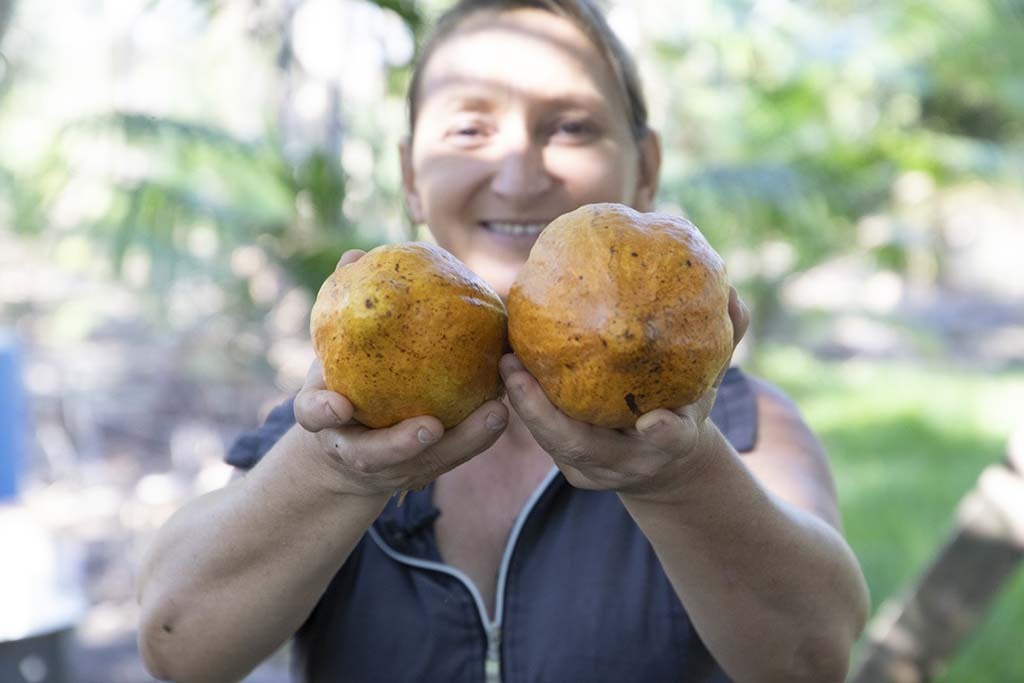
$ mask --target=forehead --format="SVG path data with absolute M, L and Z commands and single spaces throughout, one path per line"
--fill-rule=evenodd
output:
M 443 101 L 461 97 L 484 96 L 523 97 L 554 100 L 576 100 L 596 103 L 615 101 L 618 86 L 603 56 L 581 29 L 568 19 L 544 10 L 527 8 L 498 13 L 482 11 L 465 18 L 433 51 L 425 67 L 419 95 L 424 109 L 434 100 Z

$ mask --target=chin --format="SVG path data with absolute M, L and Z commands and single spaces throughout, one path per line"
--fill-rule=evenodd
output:
M 512 285 L 525 260 L 514 264 L 500 263 L 489 261 L 478 263 L 468 263 L 469 267 L 493 287 L 502 300 L 506 300 Z

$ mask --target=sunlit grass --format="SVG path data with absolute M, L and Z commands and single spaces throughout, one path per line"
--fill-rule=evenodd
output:
M 875 608 L 913 582 L 951 531 L 956 504 L 974 484 L 982 469 L 1004 457 L 1006 441 L 1016 421 L 1024 420 L 1024 372 L 1001 373 L 971 372 L 939 366 L 863 361 L 824 362 L 798 350 L 767 349 L 759 360 L 759 373 L 789 391 L 830 453 L 840 497 L 846 534 L 866 573 Z M 1024 654 L 1019 645 L 1024 628 L 1024 565 L 939 683 L 999 683 L 1024 677 Z

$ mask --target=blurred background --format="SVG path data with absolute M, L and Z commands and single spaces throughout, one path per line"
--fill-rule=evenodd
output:
M 66 680 L 93 683 L 148 682 L 136 653 L 133 584 L 136 558 L 153 532 L 182 501 L 224 484 L 231 474 L 221 457 L 236 435 L 299 387 L 312 356 L 306 326 L 314 292 L 344 249 L 418 237 L 401 210 L 397 140 L 405 131 L 404 93 L 417 40 L 447 1 L 424 0 L 0 0 L 0 499 L 0 656 L 27 638 L 58 632 L 70 650 Z M 848 540 L 863 563 L 876 609 L 914 583 L 955 527 L 958 503 L 986 467 L 999 462 L 1024 408 L 1024 8 L 1023 0 L 867 0 L 605 1 L 613 27 L 636 52 L 666 156 L 659 208 L 689 215 L 722 254 L 755 319 L 743 351 L 744 364 L 792 393 L 833 460 Z M 1024 679 L 1024 572 L 1015 572 L 951 663 L 933 679 L 945 683 L 993 683 Z M 16 660 L 22 681 L 57 680 L 53 662 L 41 651 Z M 286 680 L 281 655 L 249 678 L 266 683 Z M 33 589 L 4 596 L 20 580 Z

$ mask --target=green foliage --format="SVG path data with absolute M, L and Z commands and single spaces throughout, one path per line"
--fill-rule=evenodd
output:
M 678 28 L 666 21 L 653 28 L 654 41 L 644 52 L 652 67 L 648 88 L 680 83 L 664 94 L 664 135 L 670 155 L 662 195 L 669 204 L 681 207 L 725 250 L 784 239 L 797 253 L 789 267 L 797 270 L 854 244 L 853 226 L 862 216 L 891 209 L 893 183 L 904 173 L 921 170 L 941 187 L 972 178 L 1018 183 L 1024 179 L 1024 43 L 1021 39 L 1020 4 L 1014 0 L 933 4 L 908 0 L 896 3 L 835 2 L 831 3 L 697 3 L 702 13 L 680 39 Z
M 367 0 L 381 8 L 395 12 L 410 29 L 414 35 L 418 35 L 424 30 L 424 17 L 422 12 L 415 0 Z
M 682 5 L 637 0 L 637 16 L 643 27 L 637 50 L 665 150 L 660 199 L 664 207 L 687 213 L 723 253 L 747 252 L 749 264 L 730 259 L 732 275 L 758 307 L 760 326 L 770 326 L 778 284 L 788 275 L 857 245 L 857 226 L 864 216 L 894 212 L 894 186 L 909 173 L 921 173 L 940 190 L 968 179 L 1024 184 L 1024 51 L 1021 0 L 956 0 L 938 5 L 920 0 L 880 3 L 846 0 L 816 3 L 695 0 Z M 356 140 L 372 150 L 374 166 L 356 187 L 335 153 L 313 152 L 298 160 L 287 160 L 275 132 L 281 123 L 270 113 L 263 139 L 242 140 L 206 119 L 116 111 L 84 118 L 65 128 L 35 168 L 0 171 L 0 198 L 12 223 L 21 231 L 51 231 L 51 213 L 74 182 L 88 175 L 114 195 L 103 215 L 83 217 L 83 229 L 109 247 L 113 269 L 121 271 L 127 255 L 144 251 L 163 277 L 200 268 L 229 279 L 223 260 L 235 245 L 258 243 L 297 281 L 312 287 L 327 273 L 340 249 L 371 245 L 382 237 L 355 226 L 394 225 L 399 199 L 397 172 L 387 170 L 398 131 L 358 123 L 385 117 L 345 102 L 340 114 L 346 141 Z M 110 142 L 110 156 L 128 158 L 143 169 L 127 173 L 78 167 L 74 148 L 91 138 Z M 399 16 L 415 37 L 445 3 L 434 0 L 366 0 Z M 388 66 L 380 109 L 398 109 L 408 82 L 409 68 Z M 881 265 L 901 268 L 915 242 L 896 233 L 888 243 L 871 246 Z M 219 246 L 214 258 L 196 258 L 187 252 L 191 234 L 214 231 Z M 238 39 L 269 41 L 262 71 L 275 72 L 271 54 L 282 54 L 283 36 L 278 28 Z M 194 0 L 213 22 L 228 3 Z
M 1024 376 L 1020 373 L 999 376 L 951 370 L 947 367 L 865 362 L 825 363 L 796 350 L 766 349 L 762 365 L 766 375 L 794 397 L 830 455 L 840 499 L 846 536 L 864 568 L 876 611 L 883 600 L 898 595 L 922 571 L 952 528 L 955 506 L 986 466 L 1004 457 L 1006 439 L 1019 415 L 1015 408 L 1024 402 Z M 1016 646 L 1024 624 L 1024 567 L 1001 596 L 979 630 L 937 683 L 997 683 L 1016 679 L 1024 668 L 1024 657 Z

